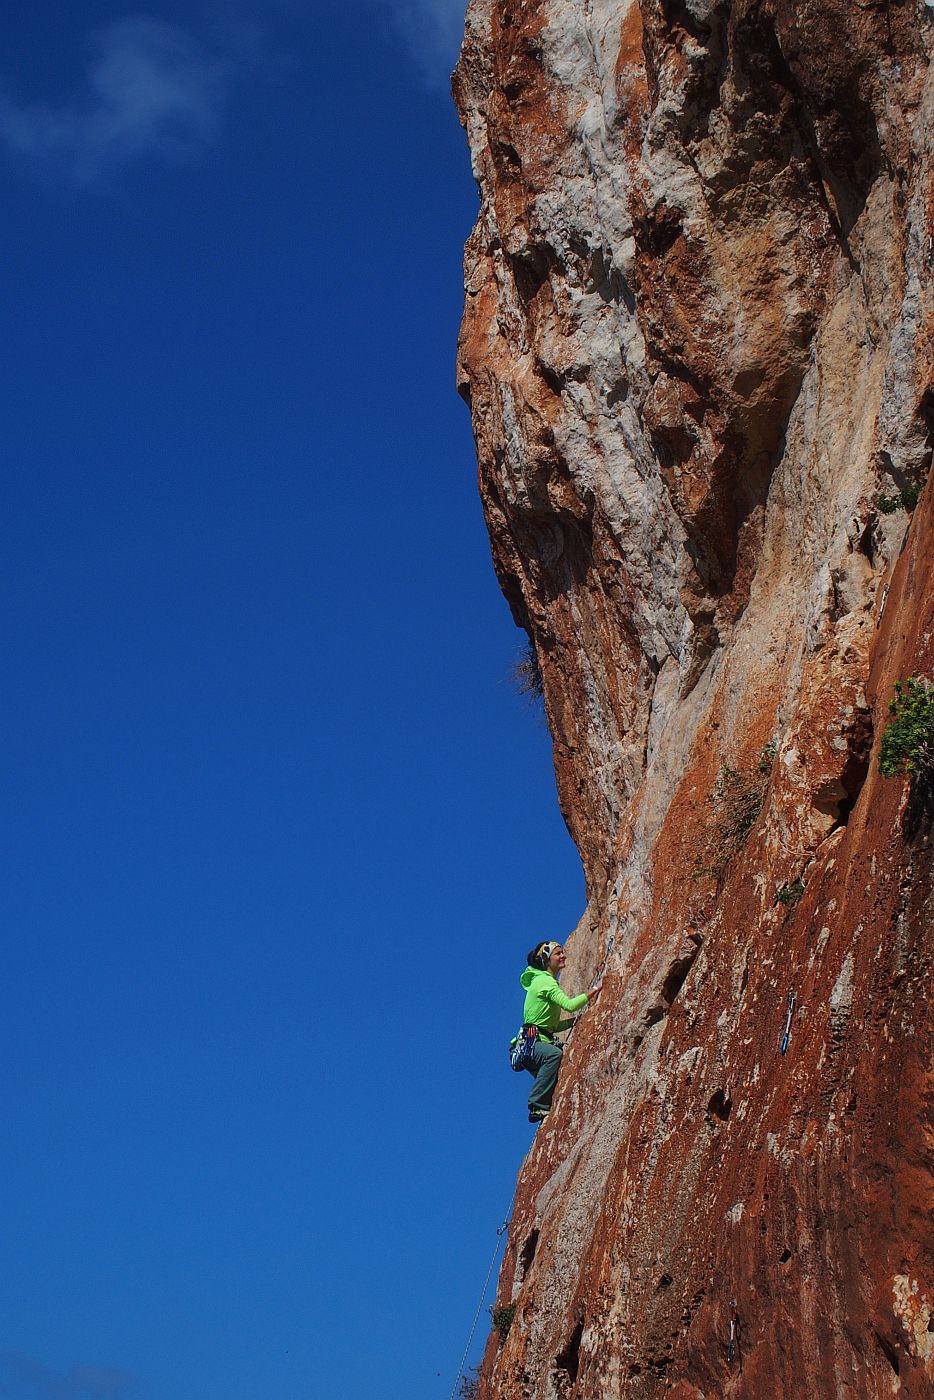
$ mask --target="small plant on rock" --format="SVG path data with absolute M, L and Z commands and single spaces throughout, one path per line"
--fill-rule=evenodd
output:
M 748 769 L 740 770 L 727 765 L 721 769 L 713 789 L 707 800 L 713 810 L 713 819 L 706 824 L 704 845 L 694 864 L 694 877 L 713 876 L 720 884 L 730 861 L 742 848 L 760 814 L 776 752 L 775 746 L 771 744 L 761 750 L 756 762 Z
M 508 1334 L 514 1319 L 516 1311 L 516 1304 L 503 1305 L 505 1306 L 491 1308 L 492 1326 L 498 1332 L 504 1340 Z
M 518 692 L 532 701 L 542 701 L 544 691 L 543 680 L 536 649 L 530 638 L 522 655 L 515 663 L 512 670 L 513 682 Z
M 881 514 L 892 514 L 902 509 L 909 513 L 916 507 L 920 493 L 920 488 L 913 484 L 909 484 L 896 493 L 890 496 L 881 493 L 876 502 L 876 507 Z
M 757 771 L 760 775 L 769 776 L 777 753 L 777 747 L 775 743 L 768 743 L 760 752 L 756 766 Z
M 463 1376 L 458 1390 L 458 1394 L 462 1400 L 478 1400 L 479 1394 L 479 1368 L 476 1367 L 469 1373 Z
M 800 878 L 793 882 L 782 884 L 776 892 L 776 902 L 787 907 L 792 907 L 798 903 L 805 891 L 805 884 Z
M 888 706 L 892 718 L 883 733 L 879 757 L 879 769 L 883 776 L 892 777 L 907 774 L 913 778 L 928 779 L 934 774 L 934 689 L 925 681 L 915 677 L 894 683 L 894 695 Z

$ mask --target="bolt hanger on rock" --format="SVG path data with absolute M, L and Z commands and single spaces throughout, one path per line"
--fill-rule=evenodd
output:
M 736 1300 L 731 1300 L 729 1307 L 729 1336 L 727 1357 L 729 1366 L 732 1366 L 738 1351 L 739 1328 L 738 1307 Z

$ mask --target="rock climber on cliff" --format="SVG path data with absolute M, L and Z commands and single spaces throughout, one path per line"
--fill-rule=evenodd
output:
M 558 978 L 566 963 L 566 955 L 560 944 L 551 941 L 539 943 L 527 956 L 528 965 L 519 980 L 526 993 L 524 1006 L 522 1036 L 530 1041 L 523 1066 L 536 1078 L 528 1102 L 529 1122 L 540 1123 L 547 1115 L 551 1105 L 564 1048 L 555 1041 L 557 1033 L 574 1025 L 573 1019 L 562 1019 L 562 1011 L 572 1015 L 585 1007 L 599 992 L 602 986 L 602 978 L 587 992 L 571 997 L 566 996 L 558 984 Z

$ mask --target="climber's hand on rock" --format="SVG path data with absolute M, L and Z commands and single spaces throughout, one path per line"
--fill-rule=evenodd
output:
M 590 988 L 589 997 L 591 998 L 595 997 L 600 991 L 603 985 L 603 978 L 601 978 Z

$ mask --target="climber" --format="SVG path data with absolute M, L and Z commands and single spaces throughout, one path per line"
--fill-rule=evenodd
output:
M 528 965 L 519 980 L 526 993 L 523 1016 L 523 1033 L 529 1032 L 533 1040 L 525 1067 L 536 1078 L 528 1102 L 529 1122 L 540 1123 L 549 1112 L 564 1048 L 556 1042 L 556 1034 L 574 1025 L 573 1019 L 562 1019 L 561 1012 L 576 1013 L 598 994 L 602 986 L 602 977 L 589 991 L 570 998 L 561 990 L 557 979 L 566 962 L 566 956 L 560 944 L 552 941 L 539 943 L 527 956 Z

